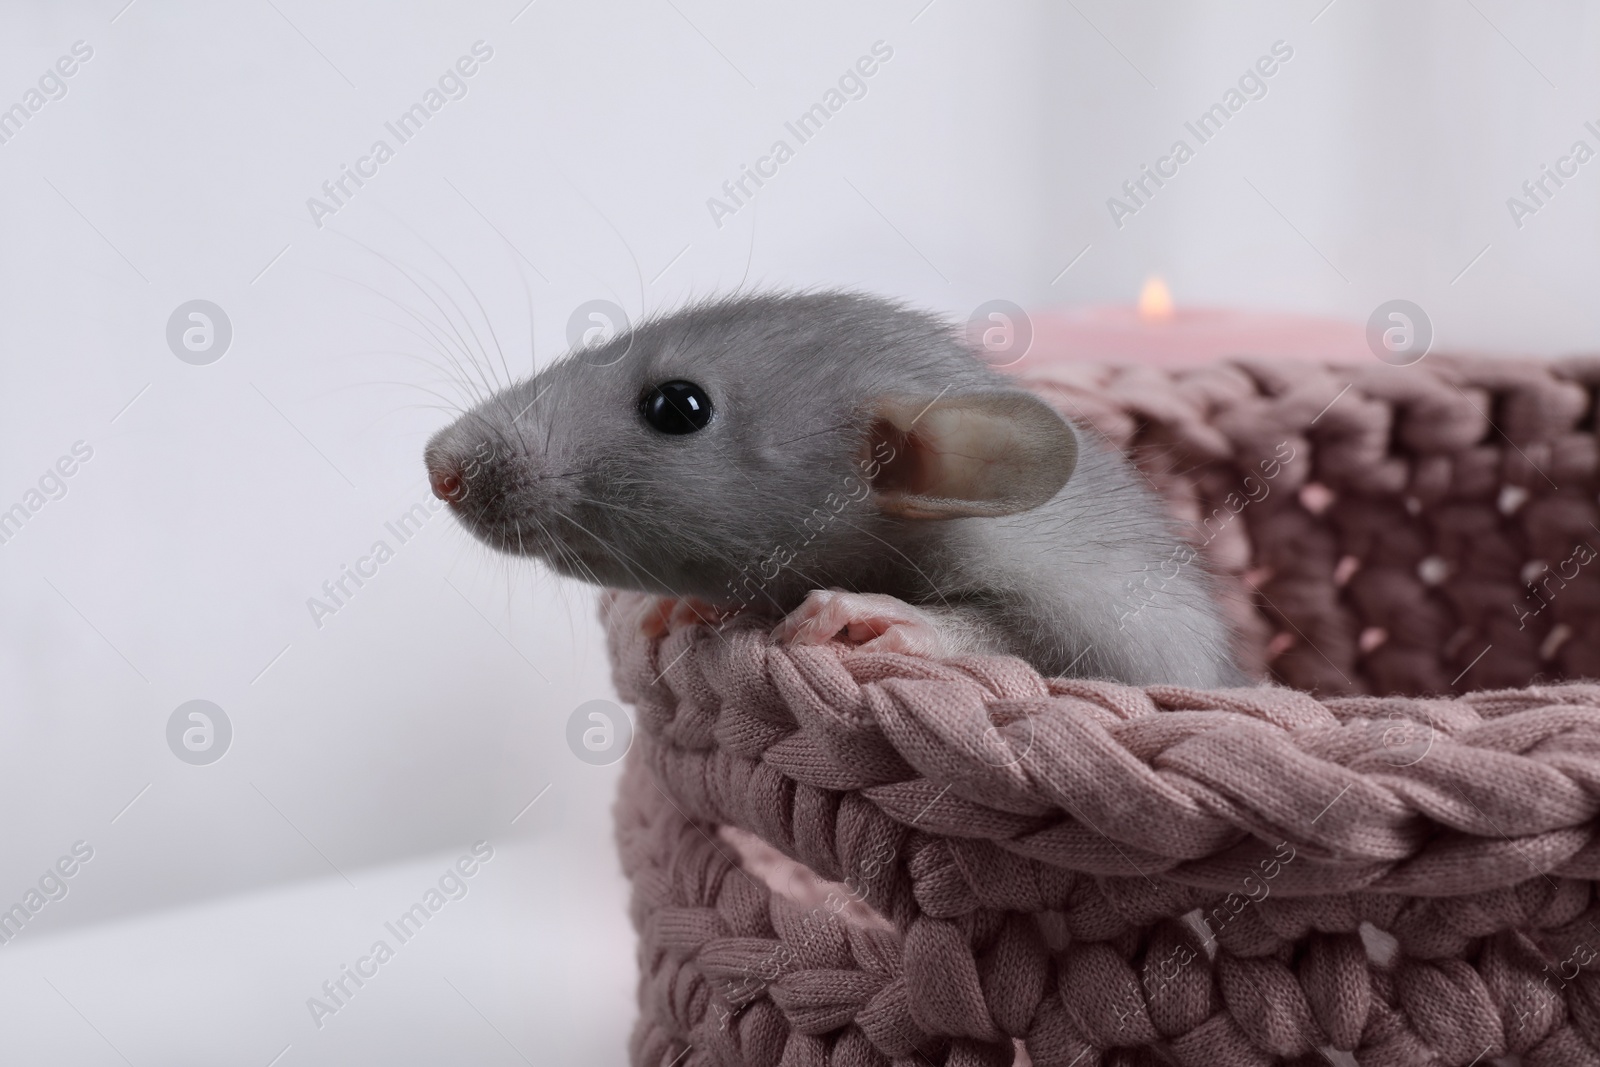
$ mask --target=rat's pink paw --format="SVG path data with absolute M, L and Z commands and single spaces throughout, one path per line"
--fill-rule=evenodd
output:
M 646 635 L 653 638 L 663 636 L 672 628 L 685 625 L 698 624 L 714 625 L 733 614 L 696 597 L 678 598 L 659 598 L 643 615 L 640 627 Z
M 773 632 L 774 639 L 781 644 L 824 644 L 840 636 L 866 650 L 895 652 L 932 657 L 950 656 L 951 651 L 931 614 L 888 595 L 852 593 L 838 590 L 813 590 L 799 608 L 787 616 Z

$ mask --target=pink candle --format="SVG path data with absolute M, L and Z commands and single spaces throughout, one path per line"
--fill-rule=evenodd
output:
M 1032 313 L 1033 338 L 1027 356 L 1011 369 L 1027 374 L 1028 367 L 1064 361 L 1084 363 L 1132 363 L 1160 366 L 1196 365 L 1243 356 L 1302 362 L 1351 362 L 1375 360 L 1366 343 L 1364 324 L 1306 315 L 1211 308 L 1176 308 L 1164 282 L 1154 277 L 1145 286 L 1137 306 L 1101 306 Z

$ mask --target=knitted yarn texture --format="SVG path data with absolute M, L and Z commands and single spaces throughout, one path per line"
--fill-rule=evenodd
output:
M 604 605 L 616 684 L 638 718 L 615 818 L 639 938 L 640 1010 L 630 1049 L 634 1065 L 968 1065 L 1257 1067 L 1341 1063 L 1466 1067 L 1514 1054 L 1535 1067 L 1600 1063 L 1600 823 L 1600 686 L 1567 680 L 1600 673 L 1600 577 L 1594 416 L 1600 361 L 1555 364 L 1436 359 L 1407 368 L 1287 367 L 1245 361 L 1193 370 L 1061 366 L 1034 388 L 1133 456 L 1193 532 L 1191 549 L 1216 575 L 1241 631 L 1241 658 L 1274 681 L 1258 688 L 1211 691 L 1043 677 L 1015 658 L 969 657 L 943 661 L 833 647 L 775 647 L 756 620 L 644 635 L 645 598 L 615 594 Z M 740 841 L 763 843 L 832 885 L 786 893 Z M 1129 599 L 1160 595 L 1158 570 Z

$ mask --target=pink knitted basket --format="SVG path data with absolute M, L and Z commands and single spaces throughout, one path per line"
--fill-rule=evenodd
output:
M 923 659 L 834 648 L 771 647 L 753 621 L 643 635 L 640 597 L 613 597 L 606 612 L 618 691 L 637 707 L 637 735 L 615 813 L 640 941 L 640 1010 L 631 1050 L 634 1065 L 1095 1065 L 1482 1065 L 1515 1054 L 1527 1065 L 1600 1064 L 1600 840 L 1600 687 L 1561 680 L 1600 673 L 1600 586 L 1595 396 L 1600 360 L 1559 364 L 1433 360 L 1410 367 L 1290 368 L 1247 362 L 1194 369 L 1065 367 L 1037 388 L 1131 454 L 1174 505 L 1238 611 L 1245 658 L 1280 684 L 1225 692 L 1044 678 L 1013 658 Z M 1159 573 L 1129 596 L 1159 595 Z

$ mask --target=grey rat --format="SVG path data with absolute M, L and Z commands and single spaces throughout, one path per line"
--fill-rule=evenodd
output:
M 867 646 L 933 654 L 1002 653 L 1022 657 L 1043 673 L 1207 687 L 1246 684 L 1230 653 L 1230 636 L 1203 571 L 1191 561 L 1160 502 L 1121 455 L 1073 426 L 1049 406 L 982 362 L 955 331 L 933 315 L 855 292 L 750 295 L 700 304 L 641 324 L 601 345 L 582 348 L 476 405 L 431 439 L 424 452 L 432 486 L 474 536 L 500 551 L 539 558 L 567 576 L 671 598 L 708 618 L 755 611 L 785 618 L 774 632 L 779 640 L 820 643 L 842 634 Z M 1159 593 L 1133 595 L 1159 571 Z

